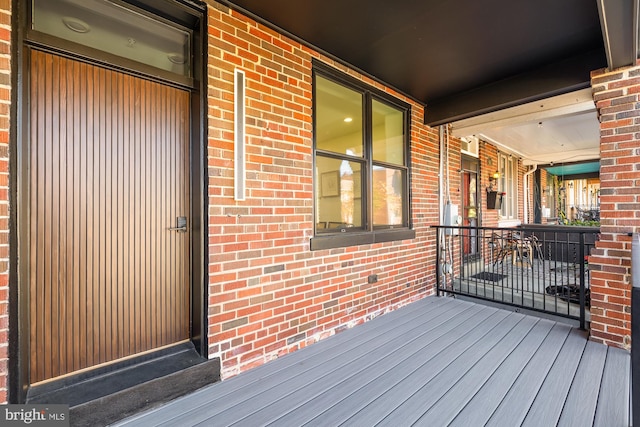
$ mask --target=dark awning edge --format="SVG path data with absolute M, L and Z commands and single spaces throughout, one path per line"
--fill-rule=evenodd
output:
M 424 123 L 430 126 L 436 126 L 476 116 L 570 92 L 590 87 L 590 77 L 592 71 L 603 68 L 607 66 L 604 49 L 596 49 L 544 67 L 490 84 L 470 91 L 433 101 L 427 104 L 425 111 Z

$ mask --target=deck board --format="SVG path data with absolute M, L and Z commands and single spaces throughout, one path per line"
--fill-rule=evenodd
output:
M 398 378 L 410 375 L 412 371 L 435 355 L 435 351 L 453 342 L 456 337 L 451 333 L 458 327 L 467 328 L 493 313 L 488 310 L 467 310 L 437 327 L 437 333 L 428 335 L 424 334 L 410 341 L 385 357 L 361 370 L 355 375 L 344 378 L 336 378 L 334 383 L 323 392 L 316 394 L 305 393 L 305 402 L 299 407 L 290 407 L 282 411 L 274 421 L 274 425 L 301 425 L 305 423 L 313 424 L 312 419 L 331 408 L 330 413 L 317 417 L 321 424 L 331 423 L 337 425 L 353 413 L 355 407 L 360 407 L 383 393 L 389 385 Z M 376 387 L 374 381 L 378 384 L 385 387 Z M 346 417 L 340 418 L 344 412 Z
M 252 370 L 237 376 L 233 380 L 224 382 L 224 387 L 212 389 L 206 388 L 195 392 L 188 401 L 184 402 L 180 412 L 170 414 L 152 413 L 145 419 L 146 425 L 171 425 L 192 415 L 194 420 L 197 414 L 202 414 L 204 407 L 219 410 L 230 403 L 225 400 L 235 393 L 244 393 L 243 401 L 255 394 L 266 390 L 269 384 L 279 384 L 287 378 L 301 375 L 318 364 L 329 363 L 351 349 L 370 342 L 374 342 L 389 333 L 400 330 L 412 323 L 428 323 L 442 314 L 452 310 L 453 314 L 472 307 L 456 307 L 452 300 L 434 299 L 424 307 L 418 307 L 414 304 L 406 306 L 406 310 L 396 310 L 384 315 L 386 322 L 380 325 L 373 321 L 357 326 L 364 333 L 354 334 L 349 330 L 326 339 L 319 345 L 315 345 L 305 348 L 304 354 L 297 352 L 287 355 L 261 366 L 259 370 Z
M 451 298 L 428 297 L 408 306 L 383 315 L 247 372 L 123 421 L 120 426 L 137 426 L 317 425 L 485 425 L 600 425 L 615 426 L 628 424 L 629 379 L 630 359 L 628 352 L 587 341 L 583 332 L 561 323 Z
M 487 424 L 489 426 L 520 425 L 524 419 L 534 401 L 543 382 L 552 364 L 555 360 L 571 329 L 569 326 L 557 322 L 547 336 L 533 354 L 507 394 L 491 417 Z
M 434 364 L 434 358 L 445 358 L 447 354 L 445 350 L 452 345 L 463 336 L 463 331 L 472 329 L 481 318 L 475 316 L 462 323 L 447 325 L 453 327 L 447 330 L 437 339 L 429 343 L 425 343 L 422 351 L 390 369 L 381 369 L 384 373 L 370 382 L 370 386 L 354 390 L 350 387 L 347 391 L 348 395 L 342 398 L 328 410 L 324 409 L 322 413 L 316 412 L 313 420 L 308 421 L 310 426 L 338 425 L 344 422 L 351 416 L 385 394 L 390 389 L 399 384 L 406 379 L 416 375 L 416 371 L 422 368 L 428 371 L 430 365 Z M 490 310 L 483 313 L 487 315 L 495 312 Z
M 425 363 L 392 388 L 385 391 L 379 398 L 372 402 L 348 420 L 347 425 L 375 425 L 379 422 L 386 426 L 390 421 L 398 425 L 411 425 L 407 418 L 412 415 L 407 411 L 406 406 L 413 407 L 417 395 L 419 400 L 423 393 L 419 393 L 430 383 L 441 384 L 446 380 L 443 376 L 452 375 L 451 362 L 456 361 L 463 354 L 467 354 L 471 348 L 481 352 L 489 346 L 492 339 L 499 340 L 503 331 L 509 327 L 509 323 L 502 322 L 506 317 L 502 311 L 497 312 L 469 332 L 462 335 L 457 340 L 438 355 L 438 363 Z M 437 395 L 446 391 L 437 386 L 427 387 L 432 393 Z M 386 402 L 390 401 L 400 403 L 397 407 Z M 459 364 L 455 364 L 454 368 L 459 368 Z M 419 401 L 418 406 L 423 405 Z M 425 407 L 429 404 L 425 402 Z
M 244 425 L 256 425 L 273 421 L 289 408 L 300 406 L 307 400 L 314 397 L 338 384 L 343 384 L 348 387 L 353 386 L 349 380 L 360 374 L 363 369 L 379 363 L 388 356 L 396 357 L 405 346 L 407 341 L 412 341 L 418 338 L 428 340 L 430 335 L 440 334 L 437 327 L 441 324 L 435 324 L 425 333 L 422 325 L 418 324 L 400 334 L 398 330 L 386 337 L 385 342 L 374 342 L 369 346 L 361 346 L 342 356 L 340 366 L 332 366 L 328 364 L 323 364 L 306 373 L 305 377 L 297 376 L 268 390 L 268 393 L 262 393 L 252 399 L 252 406 L 253 412 L 245 411 L 245 416 L 241 420 Z M 234 421 L 237 416 L 236 408 L 232 407 L 211 418 L 211 421 L 225 425 Z M 490 310 L 480 310 L 474 320 L 480 322 L 485 321 L 487 315 Z M 280 398 L 274 402 L 272 394 L 277 394 Z
M 621 411 L 617 402 L 629 402 L 630 367 L 627 358 L 627 352 L 617 348 L 609 347 L 607 353 L 607 362 L 605 365 L 599 394 L 608 398 L 598 403 L 594 422 L 594 426 L 629 425 L 629 411 Z
M 299 351 L 286 356 L 289 368 L 279 374 L 261 378 L 257 388 L 252 381 L 247 387 L 236 389 L 225 395 L 223 401 L 218 401 L 215 409 L 203 412 L 198 409 L 182 415 L 181 418 L 191 423 L 203 422 L 215 417 L 215 424 L 226 425 L 237 418 L 239 409 L 243 414 L 243 418 L 276 405 L 275 395 L 280 400 L 284 399 L 287 406 L 291 405 L 288 395 L 305 396 L 297 392 L 301 387 L 332 375 L 338 370 L 342 373 L 350 371 L 344 365 L 354 360 L 359 360 L 366 356 L 374 361 L 382 354 L 396 350 L 400 342 L 405 340 L 404 334 L 419 333 L 425 329 L 432 334 L 439 334 L 438 327 L 467 311 L 471 314 L 488 311 L 480 307 L 465 307 L 449 304 L 436 307 L 431 313 L 408 317 L 391 329 L 385 329 L 384 334 L 374 330 L 375 339 L 360 340 L 358 335 L 352 333 L 353 329 L 338 335 L 354 336 L 354 339 L 343 343 L 339 347 L 331 346 L 332 351 L 323 358 L 321 353 L 314 359 L 303 358 Z M 244 402 L 251 398 L 251 410 L 246 409 Z M 158 425 L 172 425 L 172 421 L 166 421 Z M 302 363 L 296 359 L 301 359 Z
M 587 342 L 577 370 L 572 382 L 570 388 L 558 425 L 562 427 L 576 427 L 593 425 L 596 408 L 599 397 L 599 390 L 606 360 L 607 351 L 607 347 L 593 342 Z
M 571 385 L 571 381 L 574 377 L 583 354 L 587 342 L 585 338 L 579 334 L 569 334 L 564 344 L 546 377 L 542 386 L 523 423 L 523 426 L 530 427 L 534 427 L 542 425 L 557 425 Z
M 466 376 L 451 388 L 445 396 L 422 416 L 421 421 L 429 420 L 440 425 L 450 424 L 464 426 L 483 424 L 488 420 L 523 368 L 522 360 L 526 360 L 533 351 L 538 348 L 553 326 L 553 322 L 538 319 L 528 316 L 521 324 L 523 331 L 516 331 L 505 339 L 474 366 L 474 374 Z

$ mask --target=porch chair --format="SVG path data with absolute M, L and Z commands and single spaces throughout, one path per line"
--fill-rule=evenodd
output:
M 490 240 L 488 244 L 492 251 L 492 255 L 493 253 L 495 258 L 493 261 L 494 266 L 504 261 L 505 257 L 512 255 L 512 246 L 510 243 L 510 237 L 501 235 L 495 232 L 493 232 Z
M 544 257 L 542 247 L 542 242 L 533 234 L 527 237 L 529 241 L 531 246 L 535 252 L 536 255 L 539 260 L 544 262 Z

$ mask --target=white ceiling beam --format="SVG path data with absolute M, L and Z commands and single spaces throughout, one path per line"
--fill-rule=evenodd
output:
M 591 88 L 581 90 L 510 108 L 458 121 L 452 123 L 452 135 L 458 137 L 468 136 L 477 134 L 490 128 L 494 129 L 523 123 L 543 121 L 550 118 L 554 118 L 587 112 L 596 111 Z
M 523 158 L 523 165 L 527 166 L 537 164 L 537 165 L 544 164 L 559 164 L 576 162 L 594 160 L 600 160 L 600 153 L 598 149 L 592 149 L 575 150 L 564 152 L 560 154 L 556 153 L 549 153 L 537 155 L 535 159 Z

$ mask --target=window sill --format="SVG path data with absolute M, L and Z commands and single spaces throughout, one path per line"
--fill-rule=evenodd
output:
M 416 235 L 415 230 L 407 229 L 398 229 L 394 230 L 382 230 L 378 231 L 357 233 L 358 232 L 335 233 L 317 236 L 310 239 L 310 247 L 311 251 L 362 245 L 402 240 L 414 239 Z
M 498 221 L 498 227 L 503 228 L 511 227 L 515 227 L 521 225 L 521 221 L 518 219 L 502 219 Z

